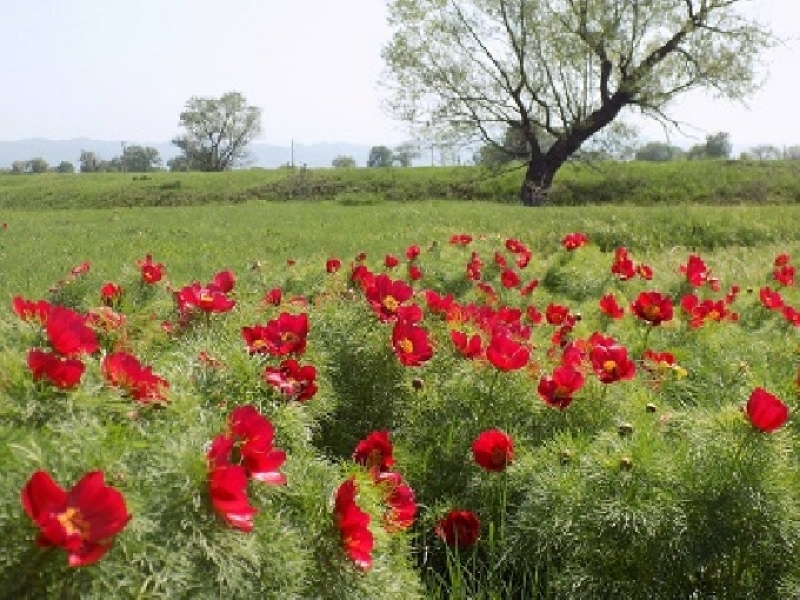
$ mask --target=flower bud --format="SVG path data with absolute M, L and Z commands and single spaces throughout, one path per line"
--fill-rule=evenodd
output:
M 620 437 L 626 437 L 632 435 L 634 429 L 631 423 L 625 422 L 618 425 L 618 433 Z

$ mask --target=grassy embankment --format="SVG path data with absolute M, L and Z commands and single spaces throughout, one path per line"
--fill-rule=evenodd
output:
M 517 203 L 523 170 L 518 168 L 495 172 L 477 167 L 436 168 L 421 167 L 405 169 L 380 169 L 252 170 L 223 173 L 157 173 L 145 175 L 123 174 L 0 176 L 0 209 L 97 208 L 143 206 L 177 206 L 259 200 L 311 199 L 336 200 L 345 204 L 367 204 L 395 200 L 453 199 Z M 670 163 L 598 163 L 594 165 L 572 164 L 560 170 L 553 187 L 550 204 L 558 206 L 616 203 L 641 205 L 698 203 L 709 204 L 769 203 L 790 204 L 800 202 L 800 162 L 681 161 Z

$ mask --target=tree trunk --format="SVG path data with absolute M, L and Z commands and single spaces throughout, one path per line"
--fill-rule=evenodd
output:
M 553 161 L 548 159 L 547 155 L 543 155 L 536 159 L 531 159 L 528 164 L 525 179 L 522 185 L 520 193 L 522 204 L 530 207 L 546 205 L 550 188 L 555 174 L 557 170 L 563 163 L 563 161 L 553 164 Z

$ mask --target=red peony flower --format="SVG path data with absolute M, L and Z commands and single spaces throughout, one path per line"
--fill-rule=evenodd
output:
M 791 306 L 784 306 L 781 312 L 782 315 L 787 322 L 797 327 L 800 327 L 800 311 Z
M 32 373 L 34 380 L 47 379 L 55 386 L 62 389 L 71 389 L 78 385 L 85 370 L 85 365 L 79 360 L 59 357 L 55 354 L 36 349 L 30 349 L 27 356 L 27 364 Z
M 648 281 L 652 280 L 653 276 L 653 272 L 652 268 L 648 265 L 644 264 L 639 264 L 636 268 L 637 274 L 643 279 Z
M 277 287 L 266 292 L 264 297 L 262 300 L 262 304 L 269 305 L 280 306 L 282 299 L 282 292 L 281 288 Z
M 326 272 L 330 274 L 339 271 L 341 267 L 341 261 L 336 258 L 329 258 L 326 262 Z
M 257 509 L 250 505 L 247 495 L 247 485 L 248 481 L 245 469 L 239 465 L 223 465 L 212 470 L 209 475 L 209 493 L 212 506 L 216 513 L 232 527 L 245 532 L 251 532 L 253 528 L 253 518 L 258 513 Z
M 269 485 L 285 485 L 286 476 L 278 471 L 286 460 L 286 453 L 274 447 L 274 425 L 251 405 L 236 407 L 229 416 L 229 436 L 219 436 L 227 439 L 217 447 L 218 453 L 212 456 L 214 445 L 209 453 L 209 461 L 214 465 L 230 463 L 230 453 L 225 454 L 219 448 L 232 450 L 237 445 L 242 466 L 253 479 Z
M 584 246 L 589 243 L 588 237 L 583 233 L 577 232 L 565 235 L 561 242 L 562 246 L 569 251 L 571 251 Z
M 71 275 L 76 276 L 81 275 L 87 273 L 90 269 L 90 263 L 87 261 L 85 261 L 75 266 L 70 270 Z
M 639 318 L 649 322 L 655 326 L 659 325 L 663 322 L 671 320 L 673 316 L 673 305 L 671 299 L 658 292 L 641 292 L 635 301 L 631 305 L 632 312 Z
M 45 471 L 37 471 L 31 477 L 21 492 L 21 502 L 26 513 L 41 530 L 36 542 L 41 547 L 63 547 L 68 555 L 68 564 L 72 567 L 88 566 L 96 562 L 110 550 L 115 536 L 124 529 L 131 518 L 122 495 L 119 491 L 105 484 L 103 472 L 98 471 L 88 472 L 68 491 L 64 491 Z
M 526 308 L 525 317 L 534 325 L 540 325 L 544 317 L 543 315 L 535 306 L 531 305 Z
M 520 286 L 521 281 L 519 275 L 514 271 L 510 269 L 504 269 L 501 274 L 501 282 L 502 286 L 508 289 L 512 288 L 516 288 Z
M 12 308 L 17 315 L 25 322 L 30 322 L 34 321 L 43 326 L 45 325 L 52 306 L 50 303 L 45 300 L 32 301 L 26 300 L 19 296 L 15 296 L 12 300 Z
M 340 533 L 343 548 L 347 556 L 355 563 L 356 567 L 363 571 L 369 570 L 372 565 L 372 552 L 374 545 L 374 537 L 369 529 L 370 515 L 358 507 L 355 500 L 357 492 L 357 487 L 354 477 L 343 482 L 337 489 L 335 496 L 333 512 L 333 520 Z
M 403 365 L 408 366 L 419 366 L 429 360 L 433 354 L 433 348 L 430 342 L 427 331 L 423 328 L 408 321 L 402 320 L 398 320 L 393 327 L 392 336 L 392 348 L 395 354 Z
M 679 270 L 686 275 L 686 281 L 693 287 L 700 287 L 708 281 L 710 276 L 710 272 L 700 256 L 692 254 L 688 258 L 686 265 L 680 265 Z
M 423 274 L 422 269 L 417 265 L 411 264 L 408 268 L 408 276 L 409 280 L 414 281 L 418 281 L 422 278 Z
M 352 457 L 355 462 L 376 473 L 387 471 L 394 465 L 393 448 L 388 431 L 384 430 L 370 433 L 367 437 L 358 442 Z
M 570 311 L 568 307 L 561 305 L 551 303 L 546 307 L 545 314 L 546 321 L 551 325 L 560 326 L 566 324 L 570 316 Z
M 153 373 L 151 367 L 144 367 L 136 357 L 126 352 L 119 351 L 105 356 L 101 365 L 101 370 L 107 382 L 113 387 L 123 388 L 133 399 L 141 403 L 159 402 L 167 400 L 166 394 L 170 383 Z
M 217 273 L 207 287 L 223 294 L 226 294 L 232 291 L 235 286 L 235 275 L 229 270 L 224 270 Z
M 175 293 L 175 299 L 178 305 L 179 310 L 182 315 L 186 315 L 196 310 L 207 313 L 222 313 L 227 312 L 233 309 L 236 302 L 228 297 L 216 284 L 211 284 L 207 286 L 202 286 L 197 282 L 193 282 Z
M 58 353 L 68 357 L 74 357 L 84 354 L 92 354 L 98 351 L 100 347 L 95 334 L 86 324 L 84 317 L 68 308 L 60 306 L 52 306 L 48 314 L 45 329 L 51 345 Z
M 782 309 L 784 305 L 784 301 L 781 295 L 778 291 L 774 291 L 768 287 L 760 288 L 759 295 L 759 300 L 764 307 L 770 310 L 778 310 Z
M 435 534 L 441 539 L 450 547 L 467 548 L 473 546 L 478 540 L 480 533 L 480 522 L 476 514 L 470 511 L 464 510 L 452 510 L 436 523 Z
M 491 364 L 502 371 L 509 371 L 521 369 L 527 365 L 530 357 L 530 351 L 527 347 L 520 344 L 503 334 L 496 332 L 492 336 L 490 341 L 486 349 L 486 356 Z
M 628 380 L 632 379 L 635 373 L 635 365 L 633 361 L 629 359 L 626 348 L 609 339 L 595 345 L 590 351 L 589 356 L 593 369 L 598 378 L 601 382 L 606 384 L 616 382 L 622 380 Z
M 788 407 L 779 399 L 762 388 L 758 386 L 752 393 L 746 405 L 746 414 L 750 422 L 758 429 L 764 432 L 772 432 L 784 425 L 788 418 Z
M 503 269 L 507 268 L 507 261 L 504 255 L 499 252 L 495 252 L 493 257 L 494 262 L 499 268 Z
M 388 506 L 383 516 L 383 526 L 390 533 L 406 530 L 412 526 L 417 510 L 417 506 L 413 489 L 403 481 L 402 476 L 395 472 L 386 472 L 378 474 L 376 482 L 383 492 L 382 502 Z
M 406 250 L 406 257 L 409 262 L 413 262 L 415 260 L 419 257 L 421 251 L 419 245 L 410 245 Z
M 465 246 L 472 242 L 473 237 L 468 234 L 453 234 L 450 238 L 449 243 L 452 245 L 461 246 Z
M 795 285 L 796 268 L 791 265 L 784 265 L 774 269 L 773 274 L 773 278 L 783 286 L 791 287 Z
M 615 258 L 611 268 L 611 273 L 617 276 L 621 280 L 628 280 L 635 276 L 635 269 L 634 264 L 625 247 L 618 247 L 615 252 Z
M 241 332 L 250 353 L 262 353 L 277 356 L 292 354 L 299 356 L 303 354 L 306 348 L 308 331 L 308 318 L 306 313 L 294 314 L 282 312 L 277 318 L 269 321 L 263 326 L 243 327 Z
M 466 358 L 478 358 L 483 354 L 482 339 L 480 335 L 476 333 L 470 336 L 464 332 L 456 330 L 451 330 L 450 333 L 451 340 L 459 353 Z
M 514 447 L 512 438 L 504 432 L 497 429 L 490 429 L 479 434 L 472 444 L 472 451 L 475 462 L 481 467 L 490 472 L 501 472 L 513 461 L 514 451 Z
M 788 265 L 790 261 L 790 256 L 786 253 L 779 253 L 775 258 L 773 263 L 775 267 L 780 267 Z
M 288 399 L 303 402 L 313 397 L 317 390 L 315 382 L 316 370 L 312 365 L 300 365 L 295 359 L 286 359 L 277 368 L 267 367 L 262 374 L 262 379 L 274 388 Z
M 621 319 L 624 315 L 624 310 L 617 302 L 613 294 L 607 294 L 600 299 L 599 304 L 600 310 L 605 314 L 613 319 Z
M 402 280 L 393 280 L 385 274 L 381 274 L 374 277 L 365 290 L 365 295 L 374 312 L 383 323 L 397 319 L 398 308 L 411 299 L 414 289 Z
M 430 313 L 446 317 L 449 312 L 455 305 L 455 299 L 452 293 L 444 296 L 441 296 L 433 290 L 425 290 L 424 294 L 426 301 L 427 308 Z
M 583 374 L 572 366 L 568 365 L 562 365 L 554 369 L 552 376 L 544 376 L 540 380 L 537 390 L 544 401 L 549 405 L 558 408 L 563 409 L 569 406 L 573 399 L 573 394 L 583 386 L 584 382 L 584 378 Z
M 148 285 L 152 285 L 158 282 L 163 278 L 164 272 L 164 265 L 161 263 L 153 263 L 152 257 L 149 253 L 144 260 L 137 260 L 136 263 L 140 270 L 142 281 Z
M 101 287 L 100 292 L 101 301 L 107 306 L 114 306 L 121 301 L 123 293 L 122 287 L 112 282 L 108 282 Z
M 399 264 L 399 259 L 392 255 L 387 254 L 384 259 L 384 265 L 387 269 L 391 269 L 395 267 Z

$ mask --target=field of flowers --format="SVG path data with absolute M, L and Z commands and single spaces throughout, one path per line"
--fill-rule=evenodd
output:
M 800 570 L 795 559 L 800 538 L 800 425 L 794 416 L 800 399 L 800 320 L 796 244 L 765 254 L 736 250 L 740 267 L 714 264 L 723 255 L 680 247 L 647 261 L 630 247 L 552 223 L 551 246 L 523 237 L 459 229 L 376 253 L 368 246 L 350 255 L 331 252 L 323 261 L 294 256 L 283 264 L 211 265 L 193 277 L 152 251 L 104 273 L 91 261 L 73 262 L 41 293 L 14 294 L 0 319 L 0 598 L 785 598 L 800 595 Z

